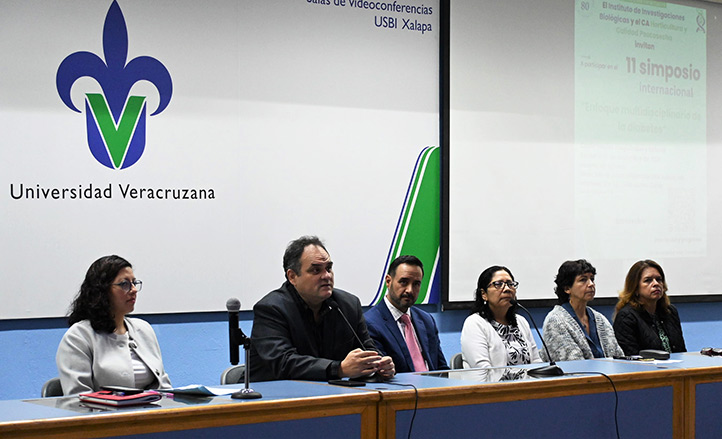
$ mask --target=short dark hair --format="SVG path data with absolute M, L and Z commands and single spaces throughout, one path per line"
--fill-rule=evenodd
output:
M 501 271 L 507 272 L 512 279 L 515 280 L 513 275 L 507 267 L 495 265 L 487 268 L 480 275 L 477 282 L 477 287 L 475 291 L 475 301 L 472 307 L 471 314 L 477 313 L 491 323 L 495 319 L 494 315 L 487 302 L 483 299 L 482 295 L 486 290 L 496 272 Z M 513 305 L 508 309 L 506 317 L 510 325 L 517 326 L 516 313 L 517 306 Z
M 395 276 L 396 270 L 401 264 L 406 264 L 420 267 L 423 275 L 424 271 L 423 264 L 421 260 L 415 256 L 411 255 L 403 255 L 394 259 L 391 263 L 388 270 L 388 274 L 393 278 Z
M 555 293 L 558 298 L 558 304 L 563 304 L 569 301 L 569 294 L 566 293 L 565 290 L 572 287 L 577 276 L 587 273 L 591 273 L 592 275 L 596 275 L 596 268 L 584 259 L 572 260 L 566 261 L 560 266 L 555 279 Z
M 321 247 L 328 253 L 322 241 L 316 236 L 310 236 L 303 236 L 289 243 L 285 251 L 283 259 L 284 274 L 288 280 L 287 272 L 290 268 L 292 270 L 297 274 L 299 274 L 301 270 L 301 258 L 304 251 L 307 246 L 312 245 Z
M 68 320 L 70 326 L 82 320 L 89 320 L 94 330 L 99 332 L 112 333 L 116 328 L 110 297 L 110 292 L 112 284 L 119 272 L 126 267 L 132 268 L 131 264 L 125 259 L 117 255 L 103 256 L 92 263 L 87 272 L 79 291 L 71 305 Z

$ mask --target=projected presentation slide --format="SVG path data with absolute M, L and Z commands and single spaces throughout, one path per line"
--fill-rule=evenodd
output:
M 719 294 L 715 287 L 722 278 L 716 263 L 722 255 L 722 231 L 716 228 L 722 218 L 722 179 L 716 171 L 721 162 L 720 135 L 722 83 L 708 73 L 718 71 L 722 57 L 722 28 L 718 20 L 721 6 L 700 2 L 613 1 L 480 2 L 455 0 L 451 4 L 450 82 L 449 301 L 472 301 L 477 277 L 486 266 L 507 265 L 520 283 L 519 299 L 555 299 L 553 282 L 559 266 L 566 260 L 586 259 L 597 268 L 597 297 L 616 297 L 632 264 L 641 259 L 655 259 L 665 269 L 670 295 L 696 295 Z

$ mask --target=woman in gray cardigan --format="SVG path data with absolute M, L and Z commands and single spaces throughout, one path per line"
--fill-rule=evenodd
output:
M 616 340 L 611 324 L 604 316 L 587 305 L 595 296 L 595 282 L 596 269 L 585 259 L 573 261 L 567 261 L 562 264 L 555 279 L 556 286 L 555 291 L 559 302 L 546 317 L 543 326 L 543 335 L 553 360 L 560 361 L 622 356 L 623 352 Z M 550 361 L 542 349 L 541 355 L 544 361 Z
M 90 266 L 78 294 L 72 303 L 69 319 L 70 327 L 61 341 L 55 358 L 64 394 L 69 395 L 100 390 L 104 386 L 118 386 L 140 388 L 170 388 L 171 384 L 163 366 L 160 350 L 156 336 L 150 324 L 140 319 L 126 317 L 134 308 L 138 292 L 142 287 L 142 282 L 135 278 L 131 264 L 121 257 L 113 255 L 100 258 Z

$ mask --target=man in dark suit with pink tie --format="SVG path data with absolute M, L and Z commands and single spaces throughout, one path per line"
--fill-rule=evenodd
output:
M 413 306 L 417 299 L 424 273 L 422 262 L 415 256 L 406 255 L 396 258 L 390 265 L 385 279 L 387 293 L 383 300 L 365 313 L 369 333 L 381 355 L 389 355 L 393 360 L 397 372 L 406 372 L 449 369 L 441 348 L 436 323 L 430 314 Z

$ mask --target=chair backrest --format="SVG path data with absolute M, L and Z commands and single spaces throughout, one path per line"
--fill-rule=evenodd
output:
M 221 385 L 230 384 L 234 384 L 239 383 L 244 381 L 245 369 L 245 363 L 240 365 L 236 365 L 225 369 L 221 375 L 220 383 Z
M 61 385 L 60 378 L 56 377 L 45 382 L 42 387 L 41 392 L 41 397 L 48 397 L 63 396 L 63 391 Z
M 457 353 L 452 357 L 451 362 L 451 369 L 463 369 L 463 364 L 462 353 Z

